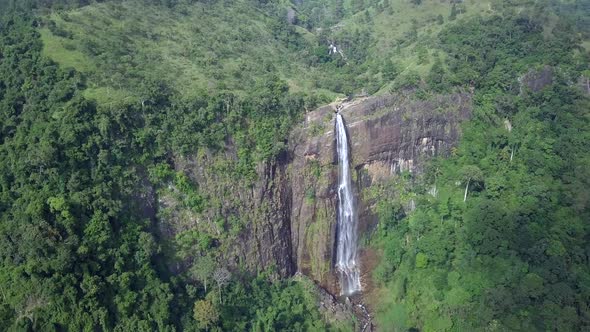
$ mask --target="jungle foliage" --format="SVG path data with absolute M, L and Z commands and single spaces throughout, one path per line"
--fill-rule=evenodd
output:
M 419 178 L 403 177 L 392 183 L 380 205 L 381 224 L 373 240 L 383 249 L 383 259 L 374 276 L 383 284 L 380 321 L 402 331 L 412 327 L 427 331 L 459 330 L 484 331 L 539 331 L 543 330 L 576 331 L 589 329 L 590 323 L 589 293 L 590 231 L 589 186 L 588 179 L 590 150 L 585 142 L 590 138 L 589 116 L 590 100 L 575 83 L 588 70 L 589 54 L 577 52 L 580 40 L 573 24 L 561 20 L 549 34 L 543 32 L 543 17 L 524 12 L 465 20 L 440 32 L 438 45 L 449 56 L 433 68 L 429 76 L 429 90 L 444 91 L 458 87 L 474 87 L 475 103 L 473 119 L 465 125 L 461 144 L 448 159 L 434 159 L 425 175 Z M 527 85 L 526 73 L 550 70 L 553 78 L 541 90 L 533 91 Z M 409 212 L 403 205 L 411 199 L 415 201 L 417 210 Z
M 590 77 L 588 52 L 583 48 L 588 8 L 582 0 L 537 2 L 492 1 L 489 6 L 475 2 L 375 0 L 294 1 L 140 0 L 118 1 L 52 0 L 0 1 L 0 303 L 0 329 L 11 331 L 72 331 L 325 330 L 336 329 L 323 320 L 305 282 L 277 280 L 271 270 L 256 275 L 239 269 L 229 271 L 222 260 L 223 243 L 236 238 L 249 220 L 213 220 L 219 232 L 186 231 L 170 241 L 162 234 L 154 202 L 173 192 L 179 208 L 194 213 L 217 208 L 222 198 L 208 196 L 194 179 L 177 168 L 177 160 L 197 155 L 221 156 L 233 149 L 218 171 L 234 181 L 249 184 L 256 180 L 256 165 L 282 158 L 290 131 L 308 110 L 337 96 L 412 89 L 418 98 L 458 90 L 474 92 L 474 118 L 464 126 L 462 142 L 448 159 L 435 159 L 421 178 L 405 174 L 380 190 L 379 225 L 369 244 L 382 250 L 382 261 L 375 272 L 378 325 L 400 331 L 489 330 L 582 330 L 590 328 L 589 184 L 589 100 L 578 87 L 580 76 Z M 522 76 L 549 69 L 552 81 L 541 90 L 531 91 Z M 344 54 L 327 52 L 333 42 Z M 416 211 L 407 211 L 408 200 L 415 200 Z M 289 8 L 298 11 L 289 23 Z
M 305 103 L 303 96 L 291 94 L 284 82 L 271 74 L 251 91 L 253 98 L 244 99 L 230 94 L 183 99 L 163 82 L 145 82 L 140 91 L 143 101 L 100 106 L 82 96 L 87 83 L 85 76 L 72 69 L 64 69 L 42 55 L 42 45 L 36 18 L 21 13 L 3 18 L 0 28 L 0 259 L 0 330 L 59 331 L 107 330 L 124 331 L 223 329 L 228 330 L 272 330 L 288 324 L 301 330 L 327 328 L 318 315 L 315 302 L 299 283 L 269 282 L 269 278 L 254 279 L 250 274 L 231 274 L 212 259 L 203 258 L 194 266 L 203 273 L 172 275 L 166 261 L 174 258 L 166 252 L 155 222 L 152 204 L 153 190 L 172 181 L 186 197 L 187 208 L 198 210 L 206 203 L 195 185 L 184 175 L 170 171 L 169 157 L 203 149 L 217 150 L 230 132 L 237 147 L 245 157 L 236 168 L 235 178 L 247 179 L 252 176 L 255 162 L 276 157 L 284 147 L 286 133 Z M 205 250 L 212 248 L 212 238 L 200 237 L 200 247 Z

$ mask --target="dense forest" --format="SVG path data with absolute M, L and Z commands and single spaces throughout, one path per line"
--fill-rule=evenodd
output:
M 217 326 L 224 330 L 273 330 L 285 327 L 306 330 L 324 327 L 313 301 L 303 290 L 304 285 L 290 282 L 270 283 L 267 278 L 233 275 L 207 255 L 198 261 L 198 268 L 186 273 L 186 279 L 172 275 L 163 263 L 164 253 L 143 197 L 141 181 L 147 178 L 163 185 L 169 178 L 178 185 L 189 208 L 198 210 L 203 203 L 196 186 L 181 173 L 176 173 L 166 166 L 169 154 L 199 147 L 218 148 L 228 131 L 235 136 L 244 157 L 234 168 L 235 177 L 247 179 L 256 160 L 270 157 L 280 149 L 286 127 L 305 102 L 301 97 L 290 95 L 283 83 L 270 75 L 246 101 L 231 95 L 208 96 L 188 101 L 173 101 L 174 94 L 158 83 L 146 82 L 142 96 L 146 99 L 142 104 L 102 107 L 81 95 L 86 83 L 84 76 L 72 69 L 63 69 L 41 55 L 42 44 L 35 17 L 19 14 L 3 18 L 2 27 L 1 95 L 2 99 L 2 202 L 1 207 L 2 277 L 2 329 L 25 330 L 112 330 L 129 331 L 166 330 L 197 330 Z M 197 240 L 204 251 L 214 251 L 211 238 L 200 236 Z M 195 108 L 200 110 L 197 118 L 190 116 Z M 164 129 L 176 135 L 163 134 Z
M 569 331 L 582 330 L 588 327 L 590 315 L 587 299 L 589 228 L 587 179 L 589 151 L 584 143 L 590 134 L 588 121 L 589 99 L 572 83 L 588 65 L 588 58 L 574 56 L 577 45 L 571 26 L 565 25 L 553 30 L 554 38 L 543 38 L 541 25 L 531 18 L 509 17 L 466 21 L 461 26 L 445 30 L 440 36 L 441 47 L 449 54 L 448 73 L 439 74 L 434 66 L 430 75 L 432 89 L 444 89 L 453 84 L 473 84 L 476 88 L 475 118 L 466 126 L 462 143 L 450 159 L 433 161 L 429 173 L 417 181 L 422 190 L 415 198 L 418 202 L 416 211 L 407 217 L 396 200 L 382 202 L 380 230 L 377 239 L 384 247 L 384 258 L 377 274 L 388 290 L 390 305 L 383 314 L 389 321 L 404 322 L 410 327 L 426 317 L 425 330 L 440 331 L 453 327 L 463 330 L 558 330 Z M 520 90 L 514 73 L 544 64 L 559 64 L 554 84 L 540 91 Z M 407 194 L 407 178 L 392 185 Z
M 463 125 L 461 141 L 448 158 L 431 159 L 422 175 L 405 172 L 365 194 L 377 197 L 378 226 L 361 244 L 379 252 L 379 263 L 370 277 L 376 286 L 365 296 L 374 313 L 377 331 L 577 331 L 590 329 L 590 99 L 587 85 L 590 74 L 590 5 L 585 1 L 511 1 L 347 0 L 311 1 L 121 0 L 0 0 L 0 330 L 13 331 L 297 331 L 354 330 L 359 324 L 330 320 L 319 310 L 315 283 L 303 277 L 280 278 L 272 268 L 257 272 L 226 262 L 231 246 L 255 220 L 225 201 L 232 193 L 220 198 L 179 166 L 186 160 L 206 161 L 212 182 L 239 183 L 249 188 L 257 181 L 259 165 L 273 165 L 285 155 L 291 133 L 308 111 L 339 98 L 404 92 L 425 101 L 435 95 L 470 90 L 474 100 L 472 119 Z M 186 227 L 170 236 L 160 224 L 182 213 L 184 220 L 206 215 L 201 226 Z M 539 89 L 526 86 L 526 76 L 549 71 L 551 80 Z

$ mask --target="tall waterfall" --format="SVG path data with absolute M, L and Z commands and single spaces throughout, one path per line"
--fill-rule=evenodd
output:
M 341 295 L 350 295 L 361 290 L 359 267 L 357 261 L 357 218 L 355 212 L 354 199 L 352 191 L 349 158 L 349 149 L 345 126 L 341 114 L 338 112 L 336 116 L 336 136 L 337 150 L 339 162 L 339 179 L 338 196 L 339 200 L 338 211 L 338 223 L 336 267 L 340 275 Z

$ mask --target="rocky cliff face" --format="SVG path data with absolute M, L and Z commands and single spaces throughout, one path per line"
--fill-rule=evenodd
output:
M 289 164 L 288 155 L 284 154 L 277 160 L 259 164 L 256 170 L 259 179 L 253 182 L 236 180 L 231 168 L 237 156 L 236 150 L 228 149 L 223 155 L 205 154 L 188 158 L 177 158 L 174 162 L 176 170 L 181 171 L 199 185 L 199 191 L 205 195 L 210 203 L 201 213 L 190 212 L 179 204 L 179 196 L 175 197 L 175 188 L 171 185 L 172 193 L 160 198 L 160 211 L 167 211 L 160 214 L 160 230 L 167 238 L 176 238 L 184 232 L 194 230 L 198 233 L 211 234 L 218 239 L 214 245 L 224 257 L 220 263 L 236 269 L 243 269 L 254 272 L 273 268 L 280 277 L 292 276 L 296 271 L 296 266 L 292 260 L 291 231 L 291 209 L 292 199 L 287 170 Z M 187 269 L 191 260 L 203 253 L 191 247 L 189 256 L 172 269 L 179 271 Z
M 384 181 L 405 171 L 415 173 L 421 172 L 426 161 L 433 156 L 448 155 L 460 136 L 460 123 L 470 117 L 471 97 L 468 93 L 436 96 L 426 101 L 417 100 L 408 95 L 393 95 L 367 98 L 343 104 L 342 112 L 349 132 L 353 167 L 356 171 L 357 199 L 359 215 L 359 232 L 361 236 L 375 226 L 376 219 L 372 211 L 373 202 L 360 196 L 360 192 L 376 183 Z M 308 113 L 304 125 L 294 131 L 291 141 L 290 182 L 292 193 L 291 225 L 293 258 L 299 271 L 311 277 L 335 294 L 338 288 L 333 268 L 337 197 L 337 172 L 333 118 L 337 104 L 333 104 Z M 369 271 L 370 263 L 363 266 L 364 277 Z M 364 259 L 361 251 L 361 265 Z
M 235 151 L 228 150 L 224 156 L 203 155 L 188 159 L 175 160 L 176 168 L 189 174 L 214 203 L 198 215 L 170 216 L 163 224 L 163 230 L 173 237 L 179 230 L 197 228 L 220 234 L 231 228 L 232 220 L 238 219 L 244 228 L 233 230 L 233 235 L 225 239 L 223 251 L 228 265 L 254 271 L 274 268 L 279 276 L 285 277 L 300 272 L 310 277 L 335 294 L 338 290 L 337 279 L 333 270 L 337 199 L 337 160 L 334 133 L 334 113 L 338 104 L 334 103 L 308 113 L 304 122 L 292 131 L 288 151 L 274 161 L 263 163 L 257 169 L 258 179 L 252 183 L 237 183 L 228 172 L 220 171 L 225 165 L 223 161 L 237 158 Z M 359 195 L 363 190 L 403 172 L 419 173 L 423 170 L 424 164 L 432 156 L 447 155 L 460 137 L 460 122 L 470 117 L 471 97 L 467 92 L 458 94 L 433 96 L 426 101 L 416 99 L 412 94 L 402 94 L 365 98 L 343 103 L 342 113 L 349 133 L 359 216 L 359 232 L 360 238 L 375 226 L 376 219 L 372 211 L 374 202 Z M 361 251 L 361 261 L 364 276 L 370 269 L 370 264 L 364 264 Z M 172 203 L 164 197 L 160 202 L 161 207 Z

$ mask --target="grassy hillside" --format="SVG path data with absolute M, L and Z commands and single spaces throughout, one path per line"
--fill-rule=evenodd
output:
M 353 3 L 344 3 L 344 10 L 339 16 L 334 13 L 336 1 L 327 1 L 324 15 L 317 14 L 318 5 L 311 2 L 295 8 L 295 18 L 292 25 L 287 20 L 287 11 L 291 6 L 284 3 L 255 6 L 252 1 L 235 1 L 229 6 L 222 2 L 197 2 L 193 4 L 178 4 L 172 8 L 135 1 L 97 3 L 72 10 L 51 11 L 44 19 L 41 31 L 46 55 L 64 67 L 72 67 L 88 76 L 88 88 L 84 94 L 103 103 L 140 98 L 142 81 L 163 81 L 182 95 L 190 97 L 203 93 L 226 90 L 241 93 L 254 86 L 260 77 L 273 73 L 286 81 L 292 91 L 318 95 L 326 101 L 344 93 L 387 91 L 399 75 L 398 85 L 426 75 L 436 58 L 444 58 L 444 52 L 436 51 L 431 47 L 437 33 L 446 26 L 457 22 L 451 16 L 454 11 L 458 17 L 492 13 L 491 4 L 486 2 L 471 2 L 455 6 L 446 2 L 427 0 L 418 5 L 402 0 L 368 1 L 355 12 Z M 328 45 L 334 41 L 344 54 L 328 56 Z M 323 25 L 329 16 L 334 25 L 321 26 L 313 22 L 314 14 Z
M 287 81 L 293 91 L 312 91 L 314 78 L 323 73 L 320 69 L 308 66 L 304 58 L 310 56 L 304 52 L 316 41 L 314 37 L 299 33 L 280 16 L 286 10 L 284 6 L 273 8 L 258 8 L 246 1 L 236 1 L 229 5 L 221 2 L 197 3 L 170 8 L 157 5 L 146 5 L 134 0 L 120 3 L 108 2 L 95 4 L 68 11 L 55 11 L 45 18 L 44 26 L 41 30 L 44 44 L 44 53 L 64 67 L 72 67 L 89 75 L 89 88 L 85 94 L 102 102 L 120 98 L 134 98 L 143 80 L 162 80 L 184 96 L 189 96 L 223 90 L 239 92 L 254 86 L 260 77 L 272 73 Z
M 306 1 L 295 5 L 285 2 L 260 4 L 247 0 L 234 1 L 231 5 L 215 1 L 188 3 L 180 2 L 170 7 L 138 0 L 96 3 L 72 10 L 54 10 L 45 15 L 41 31 L 46 55 L 64 67 L 72 67 L 89 77 L 86 96 L 105 104 L 120 100 L 140 99 L 142 81 L 164 81 L 174 90 L 187 97 L 223 90 L 243 93 L 256 84 L 259 78 L 272 72 L 287 82 L 292 91 L 318 95 L 322 100 L 331 100 L 342 93 L 385 92 L 405 86 L 413 86 L 426 77 L 435 61 L 444 61 L 446 54 L 438 45 L 437 34 L 446 27 L 457 24 L 457 20 L 533 9 L 534 2 L 471 1 L 459 2 L 432 0 L 415 1 L 399 0 L 352 0 Z M 583 30 L 585 16 L 580 14 L 588 9 L 578 2 L 552 1 L 549 9 L 535 11 L 535 15 L 543 16 L 549 32 L 556 21 L 556 13 L 570 16 L 572 21 Z M 336 55 L 328 56 L 328 45 L 334 41 L 346 58 Z M 295 9 L 291 25 L 287 19 L 289 10 Z

